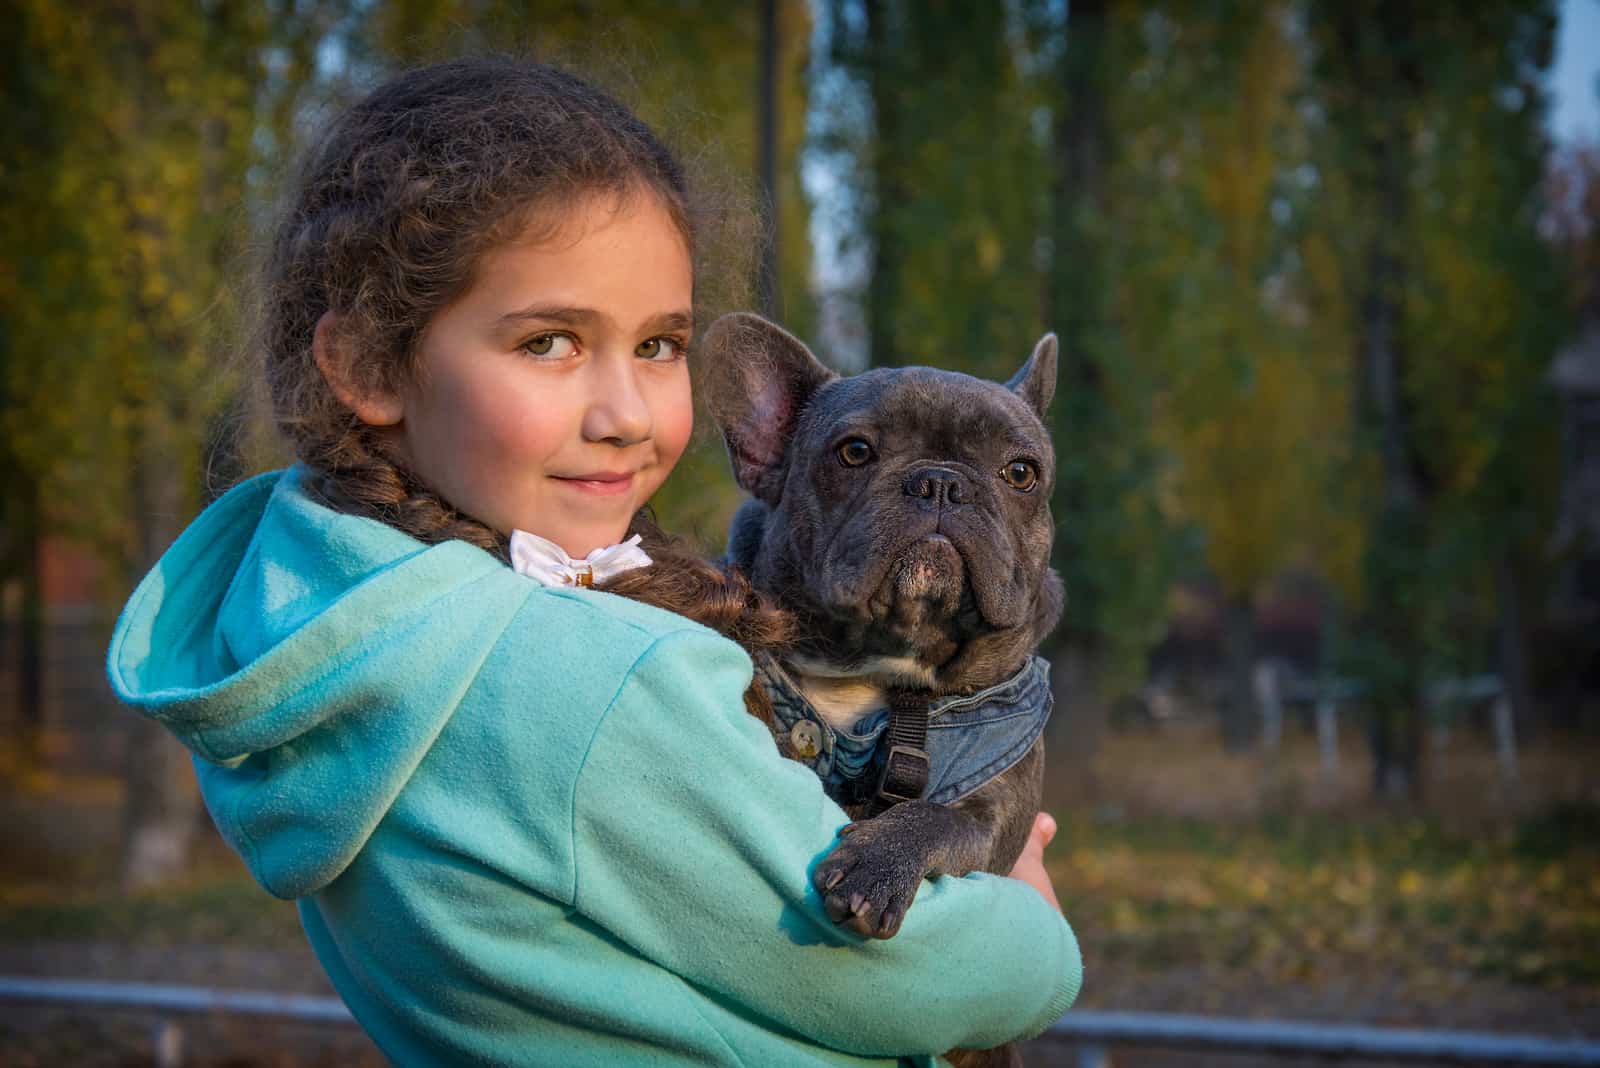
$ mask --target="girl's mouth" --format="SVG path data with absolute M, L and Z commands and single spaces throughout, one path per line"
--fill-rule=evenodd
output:
M 586 494 L 605 496 L 625 493 L 632 487 L 634 472 L 595 472 L 579 476 L 550 476 L 559 482 Z

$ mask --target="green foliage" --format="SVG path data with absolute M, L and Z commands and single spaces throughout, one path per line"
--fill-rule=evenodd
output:
M 779 7 L 781 318 L 799 334 L 815 337 L 809 221 L 813 208 L 850 222 L 845 251 L 866 257 L 862 297 L 874 363 L 925 362 L 999 379 L 1010 376 L 1045 329 L 1059 332 L 1057 561 L 1069 588 L 1064 640 L 1096 651 L 1118 684 L 1131 683 L 1162 626 L 1174 573 L 1204 571 L 1238 604 L 1290 570 L 1314 575 L 1349 603 L 1372 648 L 1363 670 L 1409 687 L 1422 670 L 1481 670 L 1497 613 L 1495 567 L 1537 580 L 1555 499 L 1555 419 L 1540 377 L 1567 329 L 1562 267 L 1539 234 L 1543 88 L 1555 17 L 1547 0 L 1501 0 L 1481 5 L 1146 3 L 914 5 L 904 0 L 829 0 L 827 52 L 811 57 L 811 8 L 785 0 Z M 270 181 L 318 119 L 307 99 L 338 101 L 402 65 L 484 48 L 527 50 L 597 75 L 683 148 L 692 170 L 730 176 L 727 205 L 753 201 L 760 11 L 728 0 L 646 5 L 458 0 L 123 6 L 70 11 L 34 0 L 8 0 L 3 79 L 11 115 L 0 136 L 0 389 L 6 508 L 43 485 L 51 526 L 95 545 L 123 571 L 143 553 L 138 517 L 199 506 L 203 455 L 240 387 L 242 243 L 273 194 Z M 738 497 L 705 419 L 694 448 L 656 501 L 664 523 L 715 549 Z M 706 312 L 750 303 L 751 233 L 737 228 L 698 295 Z M 1385 425 L 1368 371 L 1384 308 L 1400 395 Z M 809 206 L 797 185 L 802 152 L 831 160 L 835 185 Z M 1385 511 L 1400 476 L 1416 482 L 1416 516 Z
M 1563 270 L 1537 229 L 1545 156 L 1543 75 L 1551 59 L 1555 14 L 1544 0 L 1508 0 L 1464 9 L 1374 5 L 1311 10 L 1310 29 L 1317 62 L 1312 88 L 1326 116 L 1317 134 L 1316 165 L 1333 195 L 1314 209 L 1321 260 L 1324 302 L 1316 322 L 1352 337 L 1352 363 L 1369 376 L 1375 344 L 1388 344 L 1397 362 L 1394 405 L 1388 409 L 1370 377 L 1349 437 L 1365 455 L 1369 541 L 1365 593 L 1393 633 L 1362 661 L 1379 675 L 1481 669 L 1487 633 L 1497 616 L 1493 569 L 1508 560 L 1517 572 L 1538 574 L 1557 492 L 1554 406 L 1541 381 L 1568 325 L 1561 310 Z M 1421 513 L 1409 519 L 1390 514 L 1408 499 Z M 1393 326 L 1380 326 L 1375 309 L 1393 307 Z
M 140 562 L 140 518 L 153 511 L 190 513 L 199 505 L 201 442 L 236 385 L 229 345 L 238 320 L 228 281 L 247 220 L 247 174 L 263 124 L 257 112 L 275 104 L 268 64 L 279 59 L 278 94 L 294 70 L 293 34 L 268 52 L 285 14 L 276 7 L 227 3 L 194 7 L 147 3 L 83 10 L 21 0 L 9 36 L 17 52 L 9 110 L 28 119 L 5 128 L 3 244 L 12 258 L 3 274 L 5 436 L 21 471 L 44 487 L 52 527 L 97 547 L 120 574 Z
M 918 5 L 890 2 L 864 4 L 859 14 L 836 4 L 833 16 L 835 57 L 861 80 L 872 102 L 875 123 L 855 194 L 871 206 L 865 220 L 874 255 L 867 310 L 874 365 L 928 363 L 991 378 L 1007 379 L 1022 364 L 1040 333 L 1037 252 L 1041 208 L 1050 177 L 1032 115 L 1042 105 L 1040 80 L 1028 69 L 1038 61 L 1009 36 L 1005 5 Z
M 1301 60 L 1282 5 L 1268 5 L 1231 19 L 1174 15 L 1167 27 L 1182 49 L 1149 48 L 1125 120 L 1139 136 L 1127 181 L 1135 189 L 1145 224 L 1134 231 L 1141 246 L 1128 257 L 1126 325 L 1155 390 L 1154 437 L 1172 458 L 1171 495 L 1178 518 L 1204 531 L 1207 566 L 1227 595 L 1249 598 L 1289 567 L 1336 557 L 1342 532 L 1322 505 L 1347 409 L 1348 353 L 1330 350 L 1305 326 L 1294 234 L 1274 219 L 1290 210 L 1285 183 L 1305 140 L 1303 119 L 1293 104 Z

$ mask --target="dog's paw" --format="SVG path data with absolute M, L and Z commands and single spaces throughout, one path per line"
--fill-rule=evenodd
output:
M 896 835 L 891 825 L 876 821 L 859 821 L 842 828 L 840 842 L 816 868 L 812 878 L 831 920 L 866 936 L 887 939 L 897 933 L 927 870 L 924 858 Z

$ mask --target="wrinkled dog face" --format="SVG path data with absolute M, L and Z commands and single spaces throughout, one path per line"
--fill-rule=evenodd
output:
M 844 380 L 820 365 L 800 341 L 757 316 L 737 313 L 714 323 L 701 348 L 710 407 L 725 437 L 738 482 L 756 498 L 737 518 L 729 552 L 759 586 L 805 617 L 805 656 L 842 673 L 862 673 L 945 692 L 985 685 L 1014 670 L 1060 616 L 1061 586 L 1048 564 L 1053 530 L 1049 507 L 1055 460 L 1042 419 L 1055 385 L 1055 339 L 1047 335 L 1015 378 L 1005 386 L 961 374 L 925 368 L 878 369 Z

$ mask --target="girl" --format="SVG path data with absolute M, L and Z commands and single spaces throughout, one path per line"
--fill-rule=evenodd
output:
M 783 623 L 741 584 L 671 545 L 639 511 L 682 453 L 692 423 L 687 365 L 697 219 L 677 164 L 647 128 L 613 100 L 564 73 L 524 63 L 473 59 L 422 70 L 388 83 L 333 124 L 306 163 L 268 261 L 265 348 L 274 409 L 301 462 L 241 484 L 200 515 L 134 592 L 114 632 L 107 668 L 118 695 L 168 726 L 189 748 L 215 823 L 270 893 L 297 900 L 305 931 L 336 989 L 386 1054 L 399 1063 L 842 1065 L 997 1043 L 1042 1030 L 1074 1000 L 1082 971 L 1075 941 L 1049 896 L 1036 841 L 1027 861 L 1034 884 L 983 875 L 928 884 L 894 940 L 869 942 L 830 923 L 807 877 L 846 820 L 805 767 L 783 760 L 740 699 L 752 676 L 746 652 L 702 623 L 754 645 L 781 639 Z

